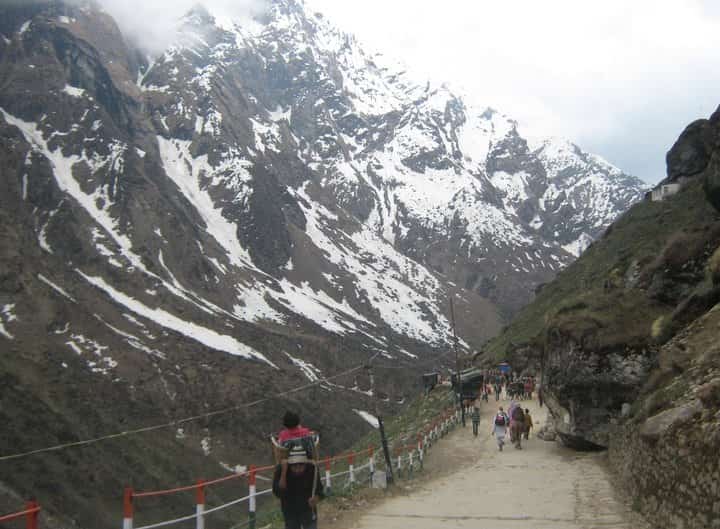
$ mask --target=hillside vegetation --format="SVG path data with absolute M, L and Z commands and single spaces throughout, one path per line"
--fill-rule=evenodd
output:
M 493 361 L 507 359 L 523 365 L 541 358 L 525 356 L 528 349 L 534 353 L 541 353 L 550 333 L 562 333 L 598 350 L 611 350 L 618 346 L 646 348 L 655 346 L 666 339 L 675 322 L 684 320 L 689 315 L 675 313 L 679 305 L 689 310 L 687 303 L 700 299 L 712 289 L 711 278 L 704 268 L 720 238 L 720 225 L 717 213 L 706 199 L 701 182 L 697 181 L 690 184 L 678 194 L 662 202 L 645 201 L 634 206 L 608 229 L 577 261 L 559 274 L 556 280 L 541 287 L 535 300 L 525 308 L 501 334 L 486 345 L 484 360 Z

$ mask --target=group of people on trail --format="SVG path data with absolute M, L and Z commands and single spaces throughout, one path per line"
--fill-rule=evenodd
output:
M 509 434 L 510 440 L 517 449 L 522 449 L 521 443 L 522 438 L 529 439 L 530 430 L 534 427 L 532 417 L 528 408 L 524 409 L 518 401 L 512 400 L 507 411 L 507 413 L 501 405 L 493 418 L 491 434 L 495 437 L 500 451 L 502 451 L 505 443 L 505 439 Z M 473 434 L 476 438 L 479 432 L 480 414 L 480 402 L 476 401 L 473 405 L 471 415 Z
M 530 439 L 530 431 L 533 427 L 532 417 L 528 408 L 524 409 L 518 402 L 512 401 L 506 413 L 501 405 L 492 421 L 492 429 L 489 434 L 494 436 L 498 446 L 498 450 L 502 451 L 504 445 L 505 447 L 505 439 L 510 433 L 510 441 L 518 450 L 522 448 L 522 438 Z M 473 433 L 477 438 L 477 433 L 480 421 L 480 411 L 478 407 L 474 407 L 472 416 L 473 422 Z
M 494 373 L 490 370 L 484 377 L 479 392 L 479 396 L 483 401 L 488 402 L 489 396 L 494 394 L 496 403 L 502 398 L 514 400 L 531 400 L 534 392 L 537 391 L 539 399 L 541 394 L 539 385 L 535 381 L 534 377 L 530 376 L 519 377 L 515 375 Z
M 521 442 L 522 438 L 529 439 L 530 430 L 533 428 L 533 422 L 528 408 L 523 409 L 517 401 L 512 401 L 507 413 L 506 413 L 501 405 L 493 419 L 491 434 L 495 437 L 499 450 L 502 451 L 505 443 L 505 439 L 509 431 L 511 443 L 518 449 L 522 449 Z

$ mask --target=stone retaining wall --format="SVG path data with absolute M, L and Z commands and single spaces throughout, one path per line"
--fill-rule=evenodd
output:
M 662 412 L 640 423 L 629 422 L 619 427 L 610 439 L 609 460 L 619 485 L 629 497 L 634 508 L 640 511 L 658 529 L 720 529 L 720 411 L 705 408 L 700 401 L 694 401 Z

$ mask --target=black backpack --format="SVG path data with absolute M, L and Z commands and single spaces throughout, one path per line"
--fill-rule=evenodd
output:
M 506 419 L 504 414 L 500 413 L 498 413 L 495 418 L 495 425 L 500 426 L 505 426 L 506 424 Z
M 281 444 L 282 447 L 288 450 L 288 453 L 296 449 L 300 449 L 304 450 L 308 458 L 313 459 L 316 457 L 316 445 L 317 439 L 315 434 L 306 436 L 288 439 Z

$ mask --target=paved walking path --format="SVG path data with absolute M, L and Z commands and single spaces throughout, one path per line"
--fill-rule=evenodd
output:
M 452 435 L 436 445 L 427 460 L 427 470 L 441 468 L 445 462 L 454 469 L 415 487 L 406 495 L 397 495 L 359 514 L 355 520 L 344 520 L 341 529 L 569 529 L 645 529 L 645 525 L 616 497 L 604 466 L 604 453 L 577 453 L 531 436 L 529 441 L 523 440 L 523 450 L 517 450 L 508 443 L 500 453 L 490 431 L 496 403 L 492 401 L 482 409 L 479 438 L 473 438 L 470 421 L 466 428 L 459 427 Z M 545 422 L 545 410 L 530 402 L 522 402 L 530 410 L 537 428 Z M 462 464 L 458 466 L 458 458 L 462 458 Z M 505 407 L 509 402 L 500 401 Z

